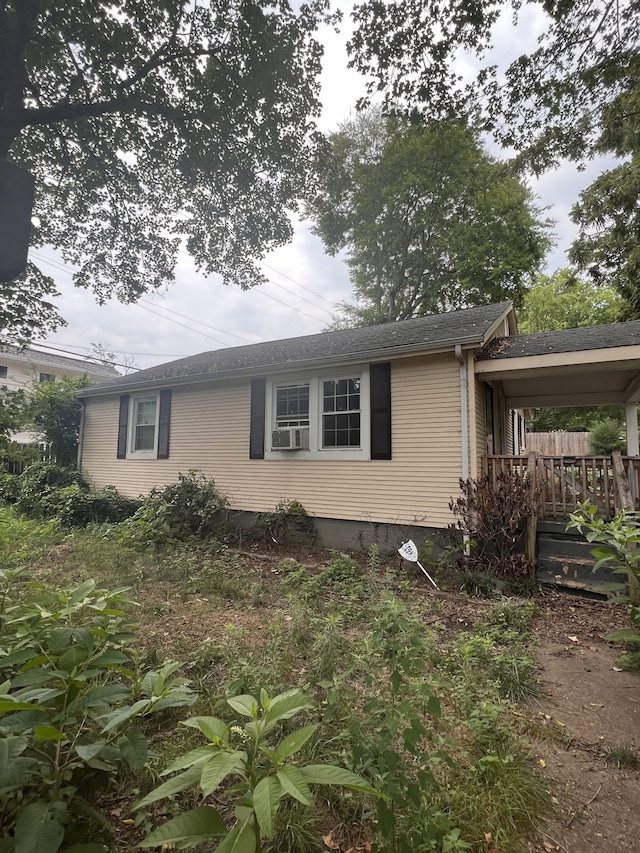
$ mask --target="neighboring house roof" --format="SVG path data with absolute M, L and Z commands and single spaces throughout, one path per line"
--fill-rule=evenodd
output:
M 119 376 L 118 371 L 112 366 L 86 359 L 75 359 L 30 348 L 20 349 L 7 345 L 0 349 L 0 363 L 4 354 L 11 359 L 29 364 L 33 363 L 44 364 L 51 367 L 56 367 L 110 378 Z
M 587 327 L 493 339 L 477 353 L 477 360 L 491 360 L 585 351 L 601 349 L 640 345 L 640 321 L 629 322 Z
M 425 317 L 254 344 L 211 351 L 169 362 L 108 382 L 103 382 L 83 391 L 82 396 L 105 393 L 114 390 L 133 388 L 169 380 L 192 381 L 243 373 L 308 366 L 339 361 L 354 361 L 402 354 L 415 351 L 423 352 L 459 345 L 481 345 L 495 328 L 512 310 L 511 301 Z

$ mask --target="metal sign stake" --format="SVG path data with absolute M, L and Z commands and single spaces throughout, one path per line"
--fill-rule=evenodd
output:
M 416 563 L 433 586 L 437 591 L 439 588 L 433 579 L 419 561 L 418 549 L 412 540 L 409 540 L 404 543 L 397 549 L 399 554 L 408 561 Z

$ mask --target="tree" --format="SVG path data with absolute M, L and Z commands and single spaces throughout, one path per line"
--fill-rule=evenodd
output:
M 610 125 L 611 110 L 623 94 L 638 90 L 640 7 L 635 0 L 602 3 L 585 0 L 538 0 L 526 5 L 517 0 L 454 0 L 445 4 L 435 0 L 397 0 L 387 3 L 365 0 L 355 6 L 353 16 L 356 29 L 349 45 L 351 65 L 369 78 L 368 92 L 383 91 L 390 106 L 416 108 L 437 119 L 454 115 L 476 115 L 484 130 L 490 131 L 501 144 L 514 148 L 538 171 L 558 163 L 560 157 L 579 161 L 597 152 L 602 130 Z M 533 51 L 518 56 L 504 69 L 496 59 L 501 31 L 495 24 L 508 18 L 515 24 L 533 8 L 536 14 L 535 26 L 545 26 Z M 460 75 L 460 54 L 478 68 L 473 78 Z
M 538 268 L 548 246 L 548 222 L 543 222 L 527 188 L 512 175 L 507 167 L 483 152 L 476 133 L 464 122 L 428 123 L 384 118 L 379 111 L 370 111 L 342 125 L 330 138 L 331 155 L 319 180 L 319 189 L 307 206 L 307 214 L 315 221 L 314 229 L 331 255 L 346 248 L 356 304 L 342 307 L 348 324 L 364 324 L 406 318 L 508 299 L 519 302 L 531 274 Z
M 503 146 L 516 151 L 515 164 L 538 173 L 558 165 L 564 157 L 580 164 L 597 154 L 611 153 L 625 162 L 602 175 L 582 194 L 571 215 L 580 226 L 580 235 L 573 248 L 571 260 L 598 282 L 609 281 L 628 302 L 627 316 L 640 317 L 640 152 L 639 148 L 640 92 L 640 4 L 633 0 L 610 2 L 542 0 L 524 4 L 517 0 L 456 0 L 452 2 L 396 0 L 388 3 L 365 0 L 354 7 L 355 33 L 350 43 L 351 65 L 369 77 L 369 92 L 385 91 L 388 108 L 419 110 L 430 117 L 470 115 Z M 535 27 L 544 27 L 534 49 L 501 67 L 498 56 L 505 54 L 499 19 L 526 23 L 533 10 Z M 474 76 L 460 76 L 460 57 L 477 70 Z
M 571 218 L 580 226 L 580 232 L 570 252 L 570 259 L 582 269 L 587 269 L 597 283 L 607 282 L 617 289 L 626 302 L 626 318 L 640 318 L 640 65 L 639 61 L 633 85 L 627 92 L 623 92 L 605 112 L 605 126 L 598 143 L 598 150 L 612 153 L 626 161 L 599 176 L 581 195 L 571 211 Z
M 544 332 L 612 323 L 619 320 L 625 304 L 621 296 L 610 286 L 599 286 L 580 279 L 569 269 L 562 269 L 549 276 L 541 275 L 524 297 L 522 309 L 519 313 L 518 330 L 524 334 Z M 536 410 L 530 425 L 534 432 L 560 431 L 589 431 L 596 425 L 605 420 L 616 423 L 618 432 L 622 427 L 624 414 L 621 406 L 547 408 Z
M 87 374 L 79 377 L 63 377 L 59 380 L 46 382 L 33 382 L 28 393 L 27 413 L 33 427 L 51 447 L 51 452 L 57 464 L 64 467 L 75 467 L 77 462 L 77 451 L 80 429 L 81 411 L 82 407 L 77 392 L 92 383 Z
M 620 319 L 624 308 L 624 301 L 611 286 L 597 286 L 590 282 L 582 280 L 572 271 L 567 269 L 556 270 L 552 276 L 540 275 L 530 290 L 526 292 L 518 319 L 519 331 L 524 334 L 543 332 L 613 323 Z
M 320 21 L 327 20 L 327 0 L 313 0 L 294 11 L 285 0 L 157 0 L 55 3 L 50 0 L 10 0 L 0 6 L 0 159 L 8 158 L 36 175 L 36 198 L 32 246 L 56 246 L 66 261 L 78 267 L 75 284 L 92 289 L 101 302 L 114 295 L 125 303 L 172 281 L 178 249 L 184 243 L 201 271 L 221 273 L 225 281 L 246 288 L 262 280 L 254 262 L 268 250 L 289 240 L 293 230 L 288 215 L 307 186 L 311 162 L 323 142 L 312 121 L 321 108 L 318 100 L 321 48 L 313 36 Z M 61 322 L 50 300 L 56 293 L 52 282 L 32 265 L 20 279 L 0 287 L 0 327 L 26 338 Z

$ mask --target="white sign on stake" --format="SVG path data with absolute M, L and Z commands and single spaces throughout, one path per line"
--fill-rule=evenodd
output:
M 418 560 L 419 555 L 418 550 L 413 540 L 409 540 L 405 542 L 397 549 L 399 554 L 406 560 L 416 563 L 431 583 L 435 589 L 439 589 L 439 588 L 433 579 Z

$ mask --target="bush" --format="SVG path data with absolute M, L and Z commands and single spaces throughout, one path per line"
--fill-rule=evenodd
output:
M 20 479 L 18 475 L 5 473 L 0 473 L 0 502 L 7 504 L 13 504 L 17 501 L 20 494 Z
M 132 665 L 136 626 L 127 618 L 124 608 L 130 605 L 122 590 L 99 589 L 92 579 L 70 589 L 49 589 L 22 578 L 19 570 L 0 571 L 0 594 L 5 604 L 0 672 L 3 680 L 1 700 L 3 773 L 0 794 L 0 824 L 14 844 L 0 846 L 4 850 L 47 850 L 70 849 L 73 842 L 104 841 L 113 849 L 113 834 L 105 832 L 109 822 L 83 799 L 89 779 L 95 779 L 97 770 L 113 776 L 123 765 L 139 771 L 148 759 L 148 740 L 139 727 L 143 720 L 164 710 L 192 705 L 197 697 L 184 679 L 174 675 L 180 664 L 172 661 L 143 675 Z M 104 849 L 100 844 L 82 849 Z
M 163 488 L 154 488 L 143 501 L 141 506 L 125 524 L 125 531 L 136 541 L 146 544 L 162 544 L 172 541 L 182 541 L 194 536 L 206 538 L 214 534 L 219 535 L 226 528 L 228 503 L 227 497 L 217 490 L 213 479 L 207 479 L 202 472 L 191 470 L 187 475 L 180 474 L 178 481 Z
M 30 517 L 41 518 L 57 516 L 60 508 L 60 490 L 73 486 L 88 492 L 89 485 L 81 473 L 76 470 L 58 465 L 53 462 L 39 462 L 27 467 L 20 477 L 20 491 L 16 503 L 17 509 Z
M 626 452 L 626 442 L 621 436 L 622 429 L 620 423 L 613 419 L 609 418 L 594 424 L 590 432 L 590 450 L 593 455 L 604 456 L 610 455 L 614 451 Z
M 92 523 L 119 523 L 133 516 L 141 505 L 141 500 L 129 498 L 122 495 L 111 485 L 100 491 L 85 491 L 76 483 L 59 491 L 56 496 L 57 508 L 57 515 L 62 525 L 66 527 L 83 527 Z
M 33 518 L 58 518 L 62 525 L 68 527 L 82 527 L 92 523 L 119 523 L 132 516 L 140 506 L 140 500 L 128 498 L 118 493 L 111 485 L 100 491 L 92 491 L 86 479 L 78 471 L 60 466 L 52 462 L 40 462 L 28 467 L 20 477 L 16 477 L 17 489 L 14 483 L 7 486 L 7 490 L 16 489 L 14 498 L 17 510 Z M 2 497 L 2 480 L 0 480 L 0 497 Z
M 284 546 L 300 545 L 311 546 L 315 543 L 317 535 L 313 518 L 309 516 L 303 505 L 298 500 L 281 500 L 272 511 L 259 514 L 251 530 L 251 534 L 258 539 Z
M 537 512 L 537 504 L 541 487 L 532 488 L 528 478 L 508 471 L 500 471 L 492 481 L 486 474 L 477 479 L 459 480 L 463 496 L 450 500 L 449 507 L 458 520 L 453 528 L 462 532 L 474 545 L 474 552 L 468 563 L 474 569 L 505 578 L 524 577 L 534 577 L 534 566 L 518 550 L 522 523 Z

